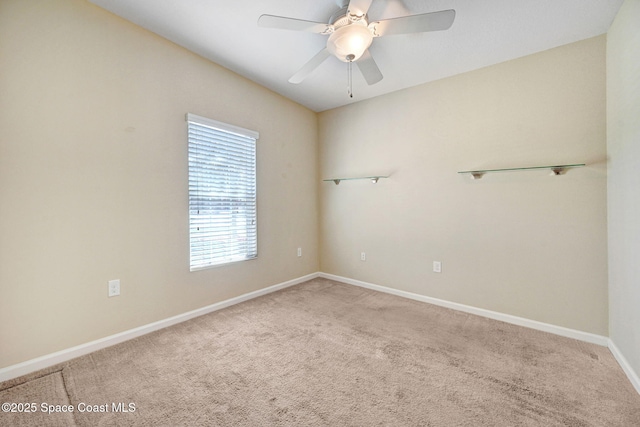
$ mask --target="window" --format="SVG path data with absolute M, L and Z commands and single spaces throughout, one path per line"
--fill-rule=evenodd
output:
M 259 133 L 194 115 L 188 114 L 189 201 L 190 267 L 191 271 L 218 265 L 250 259 L 257 257 L 256 163 L 256 141 L 259 137 Z

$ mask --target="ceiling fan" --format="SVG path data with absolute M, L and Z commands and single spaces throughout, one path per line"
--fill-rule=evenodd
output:
M 455 11 L 451 9 L 437 12 L 413 15 L 390 19 L 375 21 L 369 21 L 367 13 L 373 0 L 352 0 L 342 2 L 342 7 L 331 16 L 328 23 L 309 21 L 286 17 L 270 15 L 261 15 L 257 22 L 260 27 L 310 32 L 328 36 L 327 45 L 320 51 L 289 79 L 290 83 L 299 84 L 327 59 L 332 55 L 341 61 L 348 63 L 348 93 L 352 98 L 351 69 L 351 64 L 355 62 L 369 86 L 381 81 L 383 76 L 369 50 L 374 38 L 383 36 L 445 30 L 451 27 L 455 18 Z

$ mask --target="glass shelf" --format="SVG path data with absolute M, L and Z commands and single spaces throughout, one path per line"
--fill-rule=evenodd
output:
M 329 182 L 333 182 L 337 185 L 339 185 L 341 181 L 352 180 L 370 180 L 373 184 L 377 183 L 379 179 L 383 178 L 387 178 L 390 176 L 369 176 L 365 177 L 355 177 L 339 178 L 325 179 L 322 181 Z
M 457 173 L 462 174 L 470 174 L 473 179 L 481 179 L 484 174 L 496 172 L 517 171 L 535 170 L 542 169 L 548 169 L 552 171 L 552 175 L 556 176 L 564 174 L 568 169 L 582 167 L 586 164 L 568 164 L 566 165 L 556 165 L 544 166 L 524 167 L 513 168 L 491 169 L 479 170 L 461 171 Z

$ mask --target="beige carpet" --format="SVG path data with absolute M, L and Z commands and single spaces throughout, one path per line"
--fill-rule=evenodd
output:
M 13 414 L 0 413 L 0 425 L 161 426 L 200 425 L 249 426 L 640 426 L 640 398 L 607 348 L 589 344 L 323 279 L 315 280 L 247 302 L 94 353 L 38 373 L 0 384 L 0 401 L 74 405 L 75 413 L 35 413 Z M 108 412 L 89 412 L 85 409 L 107 408 Z

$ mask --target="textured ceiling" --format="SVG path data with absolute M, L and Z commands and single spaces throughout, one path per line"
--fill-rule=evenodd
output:
M 325 23 L 339 7 L 340 0 L 290 1 L 286 0 L 91 0 L 91 2 L 316 111 L 321 111 L 527 55 L 606 33 L 623 1 L 615 0 L 374 0 L 368 14 L 371 21 L 455 8 L 456 18 L 450 30 L 435 32 L 375 38 L 370 50 L 384 77 L 378 84 L 368 86 L 356 68 L 353 73 L 353 99 L 347 96 L 347 65 L 333 57 L 328 59 L 300 84 L 291 84 L 287 80 L 327 44 L 325 35 L 257 27 L 257 21 L 261 14 L 278 15 Z

